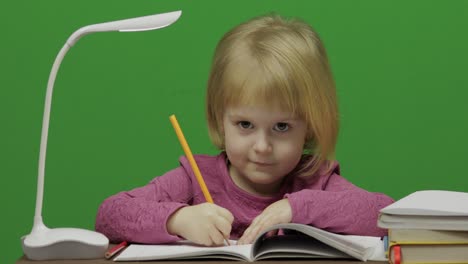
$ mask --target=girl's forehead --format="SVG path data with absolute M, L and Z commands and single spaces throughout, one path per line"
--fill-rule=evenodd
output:
M 264 111 L 271 113 L 280 113 L 284 115 L 294 116 L 298 114 L 298 105 L 291 102 L 291 100 L 287 100 L 285 97 L 277 96 L 278 97 L 270 96 L 265 96 L 265 94 L 250 94 L 246 93 L 248 94 L 234 96 L 224 102 L 226 108 L 230 108 L 239 112 L 247 112 L 255 110 L 253 109 Z
M 268 116 L 283 119 L 295 119 L 296 117 L 293 112 L 286 109 L 281 109 L 283 108 L 277 106 L 247 105 L 244 104 L 240 105 L 231 106 L 227 107 L 225 113 L 229 117 L 245 117 L 264 116 Z

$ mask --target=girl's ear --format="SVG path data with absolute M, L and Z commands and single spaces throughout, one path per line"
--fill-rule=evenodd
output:
M 220 128 L 220 134 L 223 146 L 224 146 L 225 142 L 225 138 L 226 136 L 225 134 L 224 123 L 223 123 Z
M 219 134 L 218 134 L 222 150 L 223 149 L 225 149 L 225 135 L 224 120 L 224 116 L 221 123 L 220 121 L 218 132 L 219 130 Z
M 219 129 L 220 133 L 224 135 L 224 130 L 225 132 L 224 127 L 224 117 L 221 123 L 220 122 Z

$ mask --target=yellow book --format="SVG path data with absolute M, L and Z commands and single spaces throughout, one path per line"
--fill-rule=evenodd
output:
M 442 243 L 457 244 L 468 243 L 468 231 L 441 230 L 412 229 L 389 229 L 388 232 L 388 240 L 393 242 L 408 243 L 433 243 L 444 244 Z
M 425 242 L 421 241 L 411 242 L 412 241 L 402 242 L 389 241 L 389 254 L 388 259 L 391 264 L 423 264 L 436 263 L 453 264 L 468 263 L 468 242 L 458 242 L 453 243 L 445 242 L 435 242 L 429 241 Z

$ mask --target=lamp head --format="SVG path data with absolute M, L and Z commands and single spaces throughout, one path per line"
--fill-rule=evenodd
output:
M 67 41 L 68 45 L 73 46 L 79 38 L 87 34 L 97 32 L 119 31 L 122 32 L 143 31 L 152 30 L 163 28 L 168 26 L 178 20 L 181 15 L 182 11 L 177 11 L 153 15 L 121 20 L 90 25 L 81 28 L 76 31 L 71 35 Z

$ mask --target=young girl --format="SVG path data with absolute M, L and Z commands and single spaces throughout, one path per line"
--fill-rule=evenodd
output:
M 273 15 L 256 18 L 234 28 L 223 37 L 217 46 L 208 83 L 206 109 L 210 135 L 213 142 L 222 151 L 218 156 L 196 155 L 195 159 L 213 198 L 215 205 L 206 202 L 186 157 L 179 158 L 181 166 L 159 177 L 154 178 L 148 185 L 111 196 L 102 203 L 97 214 L 96 230 L 103 233 L 113 242 L 124 241 L 143 243 L 166 243 L 186 239 L 202 245 L 222 245 L 225 238 L 238 239 L 239 244 L 251 243 L 258 233 L 271 225 L 291 222 L 311 225 L 336 233 L 360 235 L 383 236 L 387 231 L 377 227 L 378 211 L 394 201 L 384 194 L 368 192 L 354 185 L 340 175 L 338 163 L 332 160 L 338 135 L 338 114 L 335 87 L 325 50 L 318 36 L 310 26 L 297 20 L 289 20 Z

